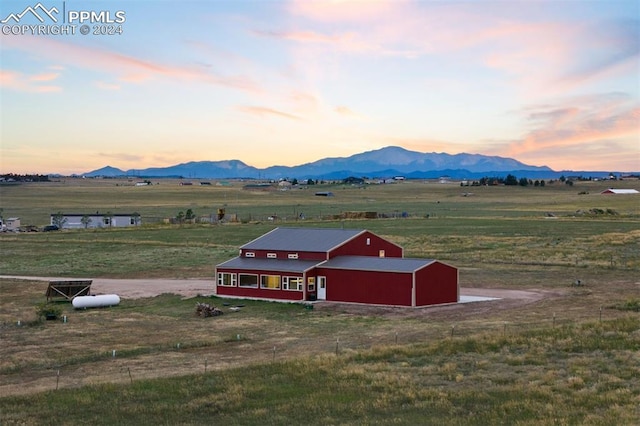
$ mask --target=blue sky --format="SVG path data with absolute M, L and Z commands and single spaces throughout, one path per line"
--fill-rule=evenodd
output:
M 49 35 L 14 34 L 16 25 L 39 24 L 32 14 L 4 22 L 0 39 L 0 173 L 81 173 L 109 165 L 123 169 L 167 166 L 186 161 L 240 159 L 256 167 L 299 164 L 331 156 L 345 156 L 394 144 L 419 152 L 475 153 L 511 157 L 532 165 L 546 165 L 557 170 L 640 171 L 640 6 L 638 1 L 241 1 L 40 1 L 46 10 L 125 12 L 119 35 L 79 34 Z M 3 1 L 0 5 L 0 21 L 37 5 L 38 1 Z

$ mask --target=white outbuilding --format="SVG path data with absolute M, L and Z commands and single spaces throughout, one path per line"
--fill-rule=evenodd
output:
M 610 188 L 601 192 L 601 194 L 608 194 L 625 195 L 636 194 L 640 193 L 640 192 L 634 189 L 616 189 Z

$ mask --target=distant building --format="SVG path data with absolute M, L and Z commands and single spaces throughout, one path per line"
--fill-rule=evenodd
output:
M 21 223 L 20 218 L 14 217 L 12 218 L 7 218 L 6 221 L 6 229 L 10 231 L 14 231 L 18 229 L 21 225 Z
M 243 186 L 244 191 L 245 190 L 260 191 L 271 191 L 275 190 L 276 187 L 274 185 L 267 183 L 258 183 L 254 184 L 247 184 Z
M 640 193 L 640 192 L 634 189 L 616 189 L 610 188 L 601 192 L 601 194 L 614 194 L 619 195 L 626 194 L 624 195 L 636 194 Z
M 134 214 L 109 214 L 96 212 L 89 214 L 62 214 L 60 217 L 59 214 L 50 214 L 50 225 L 57 225 L 61 224 L 62 229 L 102 228 L 119 227 L 141 226 L 141 219 L 140 215 Z

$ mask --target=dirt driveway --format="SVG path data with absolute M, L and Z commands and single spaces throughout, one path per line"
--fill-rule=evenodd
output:
M 466 314 L 480 314 L 489 310 L 504 310 L 520 307 L 554 295 L 547 291 L 534 289 L 525 291 L 489 288 L 460 288 L 460 296 L 471 296 L 483 298 L 496 298 L 491 301 L 466 303 L 410 309 L 399 307 L 374 306 L 358 304 L 334 303 L 316 303 L 316 309 L 329 311 L 336 310 L 347 311 L 352 314 L 373 314 L 392 317 L 435 315 L 445 317 L 457 314 L 462 308 Z M 167 293 L 176 294 L 186 298 L 198 296 L 208 296 L 215 295 L 215 281 L 202 279 L 125 279 L 93 278 L 93 283 L 91 289 L 92 294 L 116 294 L 125 299 L 135 299 L 156 296 Z M 0 276 L 2 278 L 43 281 L 72 279 L 76 278 L 11 276 Z
M 104 294 L 116 294 L 123 298 L 135 299 L 147 297 L 153 297 L 162 294 L 169 293 L 176 294 L 186 297 L 194 297 L 199 295 L 208 296 L 215 294 L 215 282 L 213 279 L 209 280 L 199 279 L 124 279 L 92 278 L 91 294 L 97 295 Z M 83 278 L 46 277 L 12 276 L 0 276 L 0 278 L 13 279 L 42 281 L 65 280 L 77 280 Z

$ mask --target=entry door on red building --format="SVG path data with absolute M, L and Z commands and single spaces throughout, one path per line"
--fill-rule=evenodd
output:
M 318 279 L 317 292 L 317 299 L 320 300 L 326 300 L 326 277 L 324 276 L 318 276 L 317 279 Z

